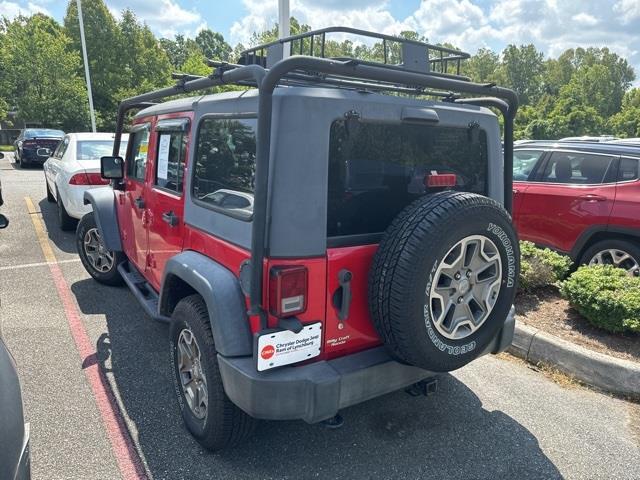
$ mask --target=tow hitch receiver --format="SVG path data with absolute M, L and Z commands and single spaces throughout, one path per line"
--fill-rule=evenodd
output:
M 438 378 L 429 378 L 413 384 L 406 388 L 405 391 L 408 394 L 414 397 L 422 395 L 427 396 L 433 395 L 437 392 L 438 384 Z

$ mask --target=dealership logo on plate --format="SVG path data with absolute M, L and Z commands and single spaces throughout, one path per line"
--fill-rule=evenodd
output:
M 265 345 L 262 349 L 260 354 L 262 358 L 266 360 L 271 358 L 275 354 L 275 350 L 274 346 L 270 345 Z

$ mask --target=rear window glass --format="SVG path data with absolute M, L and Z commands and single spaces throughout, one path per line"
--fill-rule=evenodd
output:
M 256 158 L 256 119 L 226 119 L 206 118 L 201 122 L 198 132 L 193 189 L 193 194 L 196 199 L 207 205 L 244 219 L 249 219 L 253 211 L 253 199 Z
M 30 129 L 25 131 L 24 138 L 28 139 L 31 138 L 61 138 L 64 136 L 64 132 L 60 130 L 46 129 Z
M 548 162 L 547 162 L 541 175 L 541 181 L 551 183 L 576 184 L 598 184 L 605 183 L 605 177 L 614 157 L 610 156 L 578 152 L 554 152 Z
M 330 135 L 327 235 L 331 237 L 383 232 L 402 209 L 414 200 L 431 191 L 424 183 L 429 174 L 455 173 L 457 190 L 486 194 L 487 160 L 486 132 L 478 128 L 462 128 L 431 126 L 412 124 L 376 124 L 340 120 L 333 123 Z
M 77 143 L 77 150 L 76 155 L 78 160 L 82 161 L 87 160 L 98 160 L 104 156 L 111 156 L 113 152 L 113 140 L 82 140 Z M 120 147 L 120 152 L 126 151 L 127 141 L 122 139 Z

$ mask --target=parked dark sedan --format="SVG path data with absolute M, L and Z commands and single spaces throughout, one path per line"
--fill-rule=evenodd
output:
M 60 141 L 64 136 L 64 132 L 60 130 L 34 128 L 30 128 L 22 131 L 15 142 L 15 156 L 17 164 L 22 168 L 30 164 L 43 164 L 58 145 Z

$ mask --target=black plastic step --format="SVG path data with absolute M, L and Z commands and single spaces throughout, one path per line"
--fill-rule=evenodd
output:
M 155 320 L 167 323 L 170 321 L 170 318 L 159 314 L 159 295 L 136 268 L 129 261 L 121 263 L 118 267 L 118 270 L 125 282 L 139 302 L 147 314 Z

